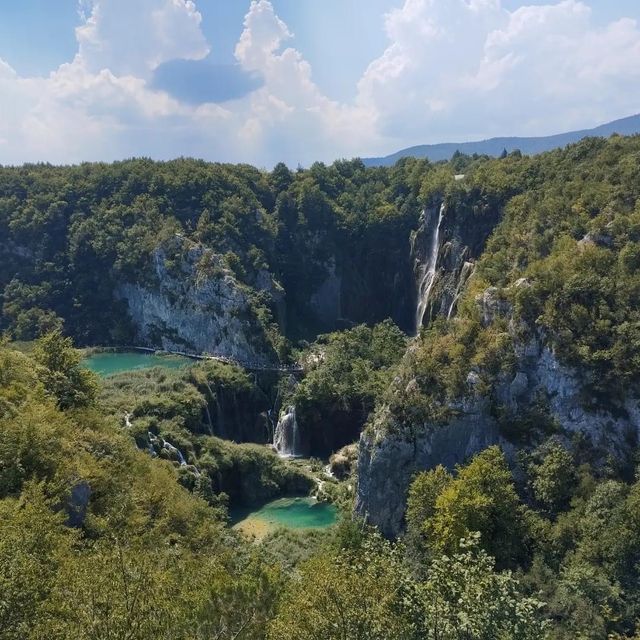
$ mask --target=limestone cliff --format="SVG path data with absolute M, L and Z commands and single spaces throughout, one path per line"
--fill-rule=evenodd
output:
M 413 233 L 410 241 L 415 283 L 414 294 L 415 321 L 414 326 L 416 332 L 437 316 L 452 318 L 465 285 L 474 270 L 476 261 L 482 253 L 488 238 L 502 217 L 502 202 L 486 202 L 477 194 L 472 193 L 460 198 L 435 197 L 423 211 L 418 229 Z
M 267 335 L 266 328 L 255 315 L 254 300 L 255 290 L 239 282 L 231 271 L 224 266 L 221 256 L 178 235 L 153 251 L 151 258 L 151 272 L 144 282 L 129 282 L 118 285 L 115 297 L 125 300 L 132 321 L 137 330 L 139 340 L 146 345 L 169 350 L 203 352 L 231 357 L 239 361 L 261 363 L 276 361 L 276 357 Z M 277 284 L 265 273 L 259 279 L 264 291 L 277 307 L 281 296 Z
M 400 425 L 387 407 L 380 407 L 371 425 L 360 437 L 356 513 L 378 527 L 389 537 L 397 536 L 402 529 L 407 490 L 414 474 L 441 464 L 451 469 L 488 446 L 499 444 L 506 450 L 511 461 L 515 463 L 514 448 L 536 443 L 519 441 L 509 429 L 523 416 L 544 414 L 544 423 L 533 437 L 539 441 L 548 435 L 549 428 L 569 446 L 587 447 L 595 464 L 603 464 L 613 458 L 625 464 L 640 437 L 640 400 L 628 397 L 622 404 L 605 404 L 589 398 L 589 381 L 584 374 L 562 364 L 543 336 L 530 331 L 526 340 L 519 339 L 525 332 L 513 320 L 510 306 L 495 289 L 489 289 L 477 299 L 483 323 L 488 325 L 500 318 L 509 322 L 509 332 L 512 336 L 515 366 L 509 374 L 498 376 L 489 392 L 481 388 L 478 372 L 469 367 L 466 392 L 449 407 L 451 417 L 442 424 L 433 423 Z M 528 286 L 525 280 L 513 286 Z
M 386 537 L 396 537 L 402 529 L 407 491 L 412 478 L 416 472 L 433 468 L 439 464 L 452 468 L 478 452 L 500 441 L 497 423 L 488 414 L 482 405 L 472 406 L 445 426 L 423 425 L 421 429 L 393 433 L 389 433 L 391 417 L 384 410 L 377 416 L 374 425 L 362 434 L 359 445 L 358 472 L 358 483 L 355 508 L 357 514 L 371 524 L 376 525 Z

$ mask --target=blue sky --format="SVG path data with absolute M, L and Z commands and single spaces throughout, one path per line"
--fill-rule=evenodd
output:
M 640 2 L 633 0 L 379 0 L 137 0 L 21 0 L 0 5 L 0 79 L 7 87 L 1 95 L 0 162 L 108 160 L 128 155 L 196 155 L 216 160 L 245 161 L 268 165 L 282 158 L 291 164 L 335 157 L 391 152 L 403 146 L 454 139 L 463 140 L 501 134 L 543 134 L 591 125 L 640 111 L 640 96 L 633 86 L 640 80 Z
M 400 0 L 274 0 L 273 4 L 279 15 L 290 27 L 295 36 L 294 43 L 312 65 L 315 81 L 334 99 L 349 99 L 355 95 L 357 82 L 371 61 L 383 52 L 387 41 L 384 30 L 384 13 L 403 5 Z M 45 75 L 73 57 L 78 47 L 73 30 L 79 23 L 78 0 L 21 0 L 0 8 L 0 56 L 22 75 Z M 211 57 L 217 62 L 229 64 L 234 62 L 233 50 L 242 30 L 242 23 L 251 0 L 205 0 L 197 3 L 203 18 L 202 29 L 212 46 Z M 590 5 L 600 24 L 623 16 L 630 16 L 640 21 L 640 2 L 636 0 L 593 0 Z M 548 5 L 547 0 L 509 0 L 502 4 L 511 10 L 526 5 Z

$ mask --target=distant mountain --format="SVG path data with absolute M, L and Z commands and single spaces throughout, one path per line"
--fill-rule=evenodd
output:
M 508 153 L 517 149 L 528 155 L 533 155 L 556 149 L 581 140 L 586 137 L 608 137 L 616 133 L 622 135 L 632 135 L 640 133 L 640 114 L 611 122 L 592 129 L 559 134 L 543 137 L 502 137 L 473 142 L 455 143 L 442 143 L 438 144 L 414 146 L 385 157 L 377 158 L 366 158 L 362 161 L 368 166 L 391 166 L 404 157 L 427 158 L 433 162 L 450 159 L 456 151 L 471 155 L 475 153 L 482 155 L 500 156 L 505 148 Z

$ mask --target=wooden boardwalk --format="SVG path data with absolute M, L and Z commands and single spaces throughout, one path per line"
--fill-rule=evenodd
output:
M 244 361 L 232 357 L 205 353 L 200 353 L 176 351 L 171 351 L 163 349 L 156 349 L 148 347 L 133 346 L 125 348 L 128 349 L 152 353 L 156 353 L 180 356 L 198 360 L 210 360 L 238 366 L 246 370 L 285 373 L 302 373 L 304 369 L 300 364 L 296 363 L 288 365 L 279 363 L 267 363 Z

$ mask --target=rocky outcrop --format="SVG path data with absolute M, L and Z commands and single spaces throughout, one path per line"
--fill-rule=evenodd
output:
M 123 283 L 116 288 L 116 297 L 125 301 L 132 321 L 137 330 L 139 340 L 146 345 L 167 350 L 203 352 L 230 357 L 241 362 L 267 363 L 275 361 L 276 357 L 263 327 L 254 312 L 251 288 L 238 282 L 233 273 L 224 266 L 221 256 L 180 236 L 176 236 L 170 241 L 155 249 L 152 254 L 152 272 L 146 283 Z M 270 296 L 276 307 L 281 303 L 281 290 L 268 274 L 261 274 L 257 284 Z
M 317 289 L 312 294 L 310 300 L 310 306 L 313 313 L 322 326 L 334 327 L 342 316 L 342 307 L 341 303 L 342 289 L 342 277 L 336 273 L 336 265 L 335 258 L 331 257 L 327 269 L 327 277 Z
M 536 338 L 525 344 L 516 345 L 517 369 L 513 377 L 503 381 L 496 386 L 496 398 L 499 404 L 507 413 L 506 419 L 525 414 L 530 407 L 544 403 L 549 416 L 559 429 L 559 435 L 566 440 L 569 447 L 577 434 L 589 446 L 595 461 L 604 462 L 610 455 L 624 463 L 640 438 L 640 401 L 634 398 L 627 398 L 622 405 L 605 405 L 590 398 L 585 378 L 576 371 L 561 364 L 553 350 L 540 339 Z
M 419 229 L 411 236 L 411 255 L 414 273 L 415 327 L 416 332 L 437 316 L 451 318 L 454 314 L 465 285 L 475 269 L 475 263 L 484 250 L 487 240 L 502 217 L 502 203 L 482 203 L 482 199 L 473 194 L 467 198 L 449 201 L 437 198 L 422 212 Z
M 67 518 L 66 522 L 67 526 L 74 528 L 82 527 L 85 521 L 92 492 L 91 486 L 85 481 L 80 481 L 72 487 L 66 506 Z
M 626 465 L 640 438 L 640 400 L 628 397 L 622 404 L 606 404 L 588 396 L 589 382 L 585 375 L 562 364 L 543 336 L 516 326 L 510 305 L 497 289 L 489 289 L 477 298 L 483 323 L 489 325 L 499 318 L 508 321 L 513 340 L 515 365 L 509 374 L 498 376 L 490 393 L 480 391 L 480 377 L 477 371 L 470 370 L 467 379 L 467 393 L 449 407 L 452 417 L 443 424 L 398 425 L 388 408 L 379 409 L 372 426 L 360 437 L 356 512 L 388 536 L 396 536 L 402 530 L 407 491 L 413 475 L 441 464 L 451 469 L 492 444 L 500 444 L 514 463 L 515 446 L 533 445 L 549 435 L 549 429 L 568 446 L 586 447 L 595 465 L 608 463 L 612 457 Z M 546 424 L 529 424 L 532 434 L 517 433 L 518 424 L 525 416 L 535 416 Z M 515 287 L 529 286 L 526 280 L 516 282 Z M 527 341 L 517 340 L 520 335 L 530 335 Z M 521 441 L 524 434 L 531 442 Z
M 402 530 L 408 488 L 412 479 L 417 472 L 430 469 L 440 464 L 451 469 L 489 446 L 502 442 L 497 422 L 490 416 L 486 402 L 479 400 L 462 405 L 456 418 L 445 425 L 426 424 L 409 432 L 401 429 L 394 430 L 393 419 L 386 410 L 379 412 L 373 425 L 362 434 L 359 445 L 358 480 L 355 511 L 369 523 L 378 527 L 385 537 L 396 537 Z

